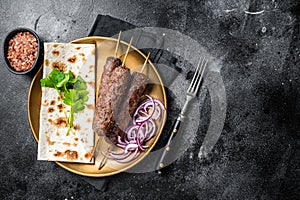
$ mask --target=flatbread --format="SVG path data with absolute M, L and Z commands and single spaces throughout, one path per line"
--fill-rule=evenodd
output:
M 42 87 L 42 93 L 40 115 L 40 121 L 38 149 L 38 160 L 61 161 L 68 162 L 91 163 L 92 151 L 94 144 L 94 135 L 92 127 L 95 102 L 95 44 L 76 44 L 54 43 L 44 43 L 44 55 L 43 78 L 47 77 L 55 67 L 56 68 L 64 72 L 71 71 L 75 77 L 80 76 L 84 79 L 87 84 L 87 91 L 89 92 L 87 105 L 83 112 L 78 113 L 74 113 L 74 121 L 72 131 L 69 135 L 66 135 L 67 130 L 66 120 L 64 110 L 69 117 L 70 106 L 64 105 L 64 109 L 62 109 L 62 102 L 56 90 L 52 88 Z

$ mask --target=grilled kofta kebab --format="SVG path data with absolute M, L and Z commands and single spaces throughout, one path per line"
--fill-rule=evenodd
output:
M 112 72 L 114 69 L 122 64 L 121 60 L 114 57 L 108 57 L 104 66 L 103 72 L 101 77 L 101 81 L 100 83 L 101 87 L 100 87 L 98 92 L 98 96 L 99 98 L 100 94 L 104 94 L 104 89 L 108 87 L 107 86 L 109 82 Z
M 145 90 L 148 82 L 148 78 L 142 73 L 137 72 L 133 72 L 131 78 L 131 82 L 126 97 L 124 98 L 124 102 L 121 106 L 120 108 L 120 112 L 116 119 L 117 124 L 120 129 L 125 131 L 129 125 L 135 111 L 137 107 L 141 97 Z M 122 135 L 123 134 L 119 135 L 122 136 Z
M 114 66 L 121 61 L 117 58 L 113 58 L 116 60 L 112 62 L 107 61 L 104 70 L 103 74 L 101 78 L 101 82 L 106 79 L 106 81 L 103 85 L 101 84 L 99 89 L 98 98 L 96 102 L 95 116 L 94 123 L 94 128 L 95 132 L 99 135 L 106 135 L 114 144 L 117 140 L 118 131 L 116 133 L 115 120 L 114 116 L 118 114 L 113 112 L 118 110 L 121 101 L 124 97 L 127 90 L 128 84 L 130 81 L 130 73 L 129 69 L 120 65 L 118 66 Z M 109 70 L 113 68 L 115 68 L 110 72 L 109 74 Z M 110 74 L 109 80 L 107 76 Z
M 148 80 L 146 76 L 142 73 L 134 72 L 131 76 L 129 69 L 120 65 L 121 66 L 115 66 L 121 63 L 117 57 L 112 60 L 112 57 L 109 57 L 104 67 L 104 71 L 101 78 L 101 83 L 99 90 L 98 97 L 96 104 L 95 116 L 94 123 L 94 128 L 95 132 L 99 135 L 104 135 L 108 137 L 112 143 L 116 144 L 118 135 L 123 137 L 125 131 L 131 120 L 134 110 L 136 109 L 141 97 L 145 90 Z M 107 81 L 104 83 L 102 82 L 103 80 Z M 113 70 L 110 72 L 111 68 Z

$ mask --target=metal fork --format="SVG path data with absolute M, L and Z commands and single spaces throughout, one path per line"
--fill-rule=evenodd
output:
M 160 169 L 161 169 L 165 166 L 164 161 L 167 154 L 170 150 L 170 145 L 172 140 L 177 132 L 178 132 L 181 122 L 183 122 L 185 117 L 186 112 L 189 104 L 192 99 L 195 98 L 198 91 L 200 87 L 200 84 L 202 80 L 205 69 L 206 68 L 208 63 L 208 59 L 205 59 L 205 57 L 201 58 L 200 59 L 196 69 L 195 73 L 187 91 L 186 96 L 186 100 L 184 105 L 178 117 L 173 126 L 173 128 L 163 152 L 156 167 L 158 171 L 158 173 L 161 173 Z

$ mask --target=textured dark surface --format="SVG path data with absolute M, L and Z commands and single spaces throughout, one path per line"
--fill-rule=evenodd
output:
M 18 26 L 23 26 L 35 29 L 44 40 L 49 41 L 67 42 L 87 35 L 97 14 L 107 14 L 139 26 L 155 26 L 173 29 L 180 31 L 196 40 L 215 56 L 222 58 L 221 74 L 225 85 L 227 98 L 227 115 L 222 135 L 209 158 L 201 161 L 196 156 L 204 136 L 201 132 L 207 128 L 209 111 L 209 97 L 205 98 L 201 112 L 201 125 L 198 129 L 199 136 L 194 139 L 184 155 L 161 176 L 154 172 L 141 174 L 123 173 L 112 177 L 105 191 L 96 189 L 81 177 L 68 172 L 51 162 L 36 161 L 37 145 L 31 133 L 27 118 L 27 94 L 31 80 L 30 76 L 16 76 L 5 70 L 1 48 L 0 66 L 0 175 L 0 199 L 155 199 L 159 198 L 182 199 L 300 199 L 300 127 L 299 123 L 300 111 L 299 97 L 300 83 L 299 79 L 300 45 L 300 3 L 296 0 L 212 0 L 190 1 L 169 0 L 163 1 L 54 1 L 1 1 L 0 5 L 0 28 L 1 42 L 8 31 Z M 265 11 L 261 14 L 255 15 L 246 14 L 244 11 Z

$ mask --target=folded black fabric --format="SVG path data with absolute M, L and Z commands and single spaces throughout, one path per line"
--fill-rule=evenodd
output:
M 107 15 L 101 15 L 99 14 L 94 22 L 93 26 L 92 27 L 88 36 L 103 36 L 110 37 L 117 34 L 121 31 L 123 31 L 135 28 L 136 26 L 133 25 L 129 23 L 119 19 L 117 19 Z
M 151 61 L 155 64 L 163 64 L 167 67 L 161 68 L 158 65 L 157 69 L 160 74 L 165 87 L 169 87 L 176 77 L 178 73 L 174 73 L 174 76 L 169 70 L 168 72 L 168 67 L 172 68 L 178 72 L 182 71 L 180 67 L 176 66 L 177 60 L 171 53 L 160 48 L 163 46 L 163 38 L 158 38 L 153 34 L 145 32 L 133 32 L 137 35 L 130 35 L 122 34 L 122 39 L 128 42 L 131 37 L 138 38 L 133 45 L 139 47 L 139 42 L 148 43 L 150 47 L 151 45 L 157 48 L 139 49 L 146 54 L 151 51 Z M 136 26 L 122 20 L 114 18 L 110 16 L 104 15 L 99 14 L 94 22 L 88 35 L 89 36 L 103 36 L 110 37 L 118 35 L 120 31 L 124 31 L 136 28 Z M 94 186 L 97 190 L 105 191 L 108 185 L 110 178 L 96 178 L 82 177 L 82 179 Z M 171 94 L 167 95 L 169 99 L 172 95 Z M 171 120 L 174 119 L 171 117 L 167 117 Z M 167 74 L 167 76 L 163 75 Z
M 180 67 L 176 66 L 177 60 L 171 53 L 162 49 L 164 43 L 164 39 L 155 35 L 151 33 L 145 32 L 136 32 L 130 33 L 130 35 L 122 33 L 122 40 L 129 41 L 131 37 L 138 38 L 132 42 L 135 47 L 142 46 L 152 46 L 156 48 L 140 49 L 143 53 L 148 54 L 148 52 L 151 52 L 150 60 L 154 63 L 160 64 L 164 64 L 166 66 L 176 70 L 178 72 L 182 71 Z M 119 19 L 114 18 L 110 16 L 104 15 L 99 14 L 93 24 L 88 36 L 105 36 L 110 37 L 118 35 L 120 31 L 124 31 L 136 28 L 136 26 L 132 24 Z M 167 68 L 161 68 L 157 67 L 158 71 L 162 77 L 164 85 L 169 86 L 176 77 L 177 72 L 173 74 L 169 71 L 166 73 Z M 167 76 L 163 77 L 164 73 L 169 75 Z

